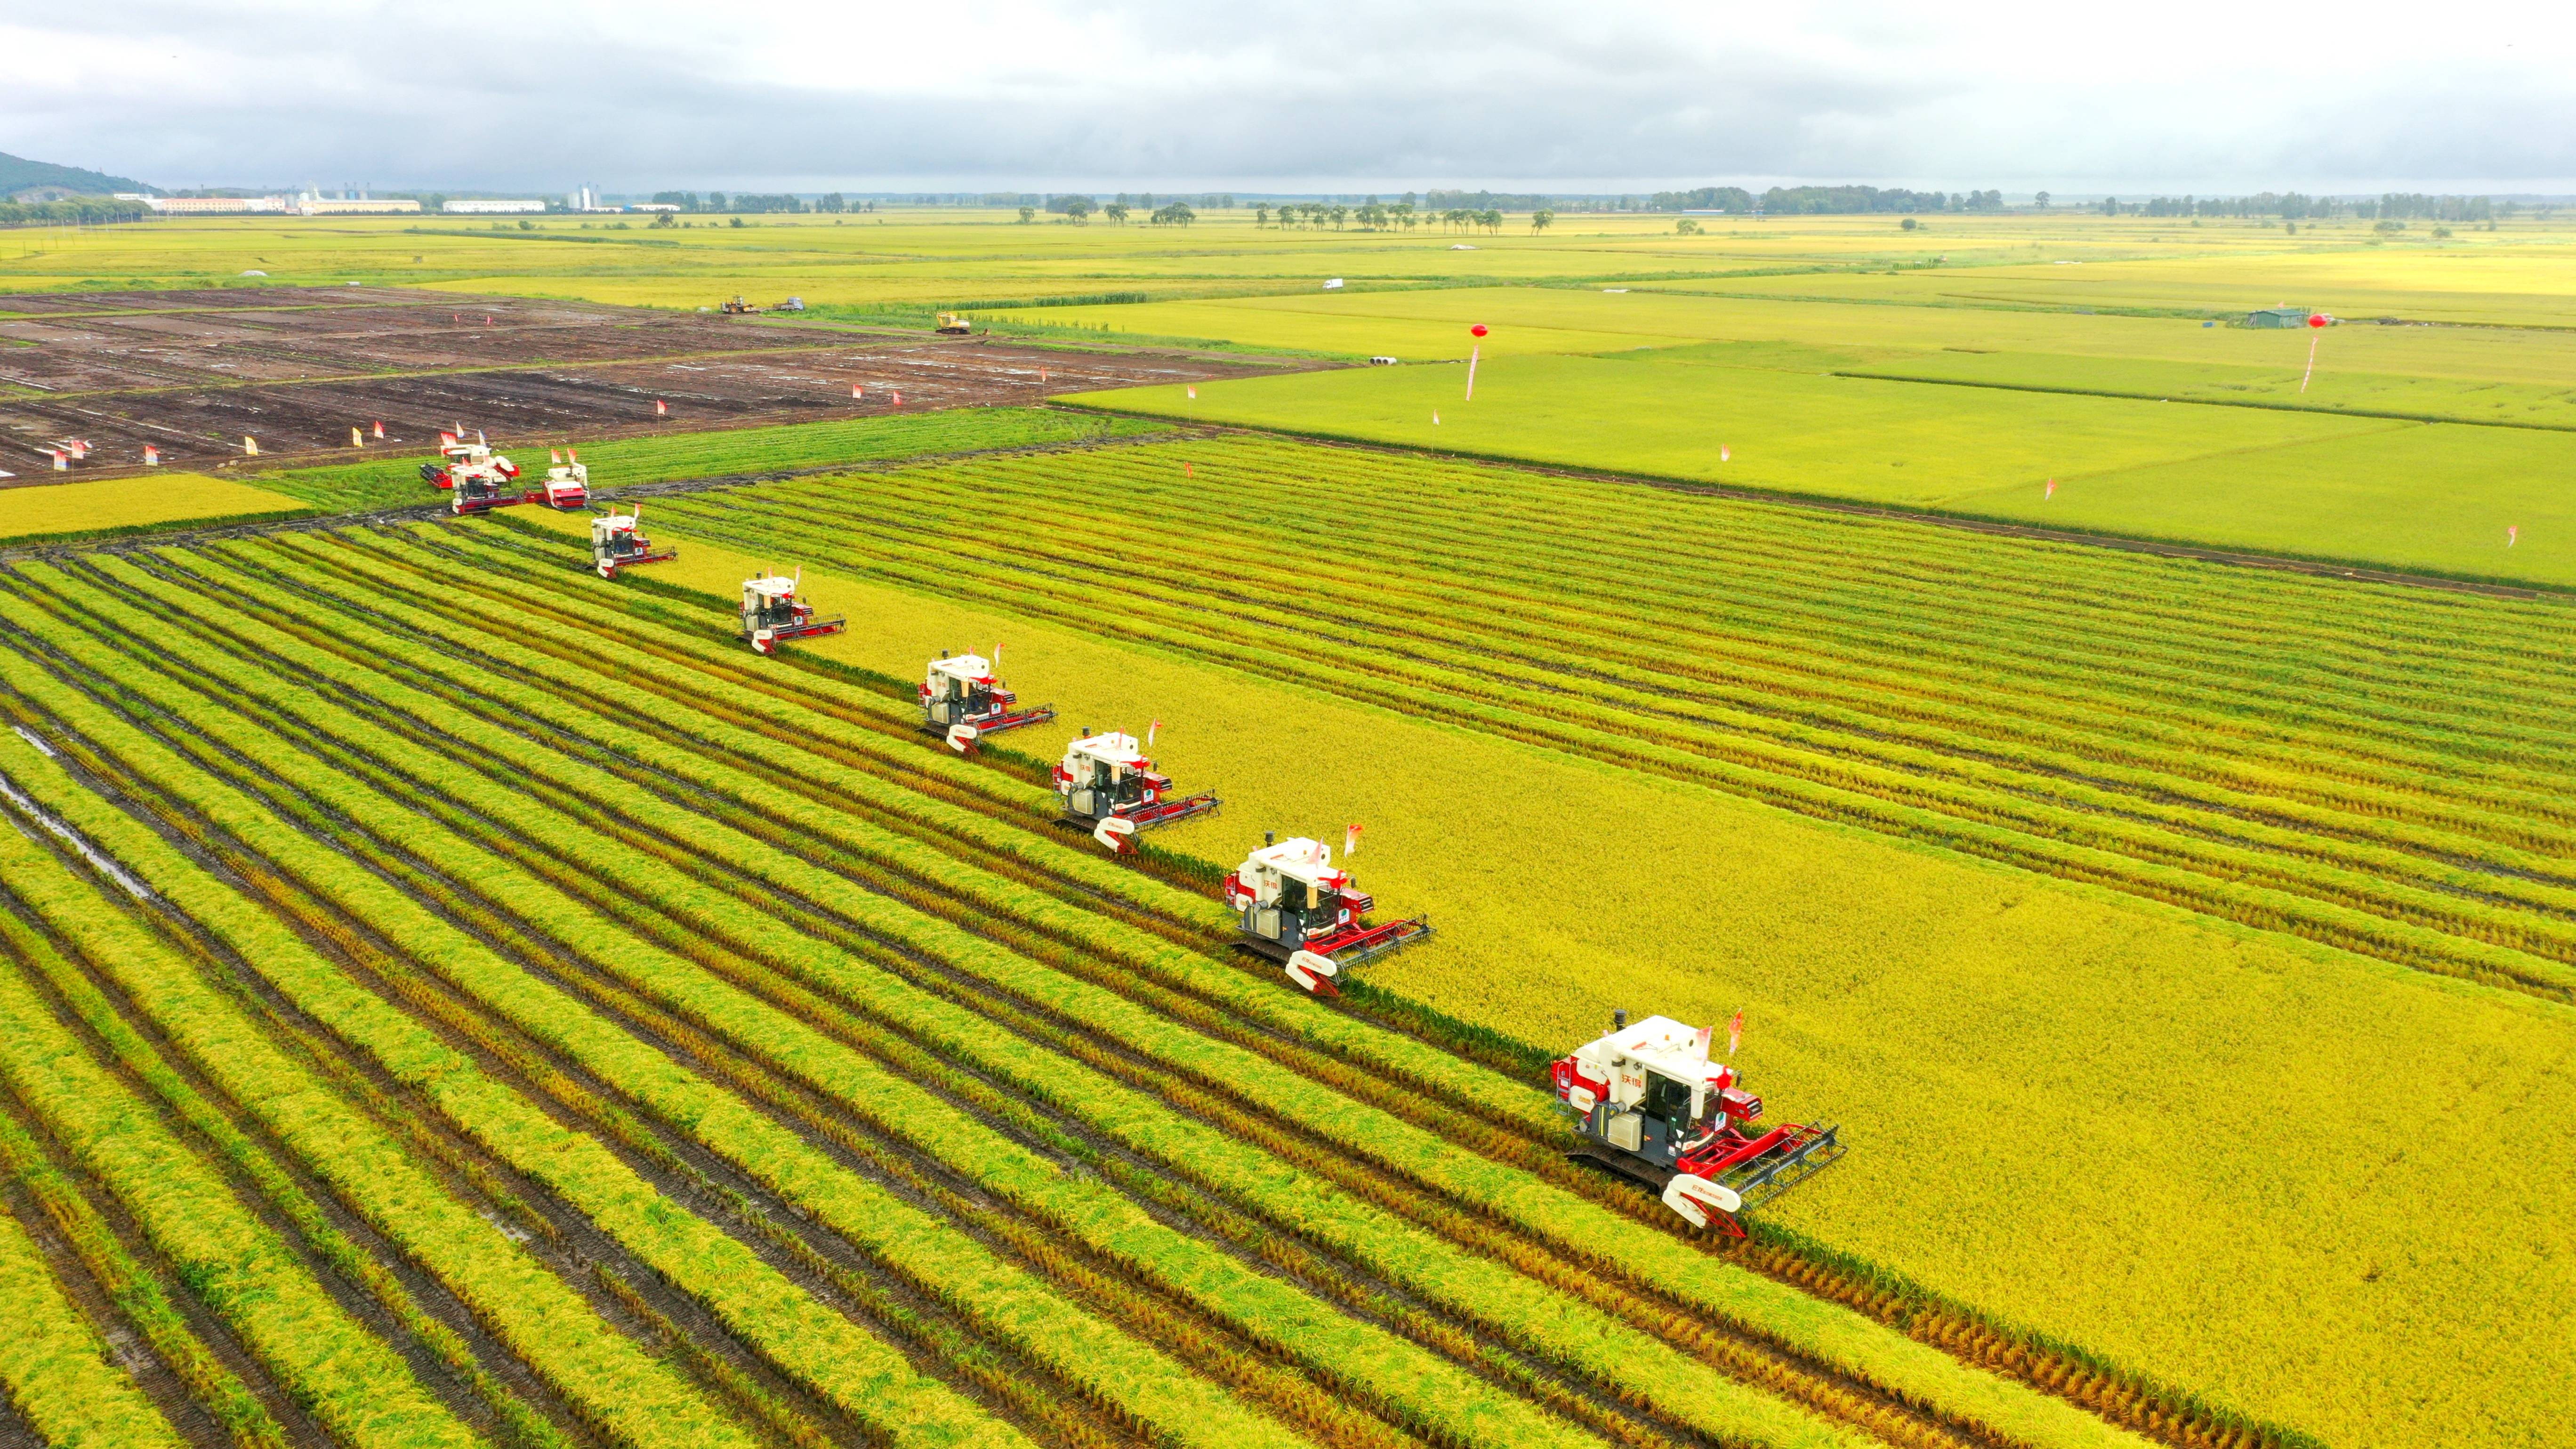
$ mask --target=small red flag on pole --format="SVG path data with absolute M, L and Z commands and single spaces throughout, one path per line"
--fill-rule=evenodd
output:
M 655 405 L 656 417 L 667 417 L 667 402 L 656 398 Z
M 146 466 L 159 466 L 160 462 L 159 451 L 155 445 L 146 444 L 144 450 L 144 462 Z
M 1148 743 L 1149 747 L 1153 744 L 1161 723 L 1158 718 L 1149 723 Z
M 1188 399 L 1194 400 L 1198 397 L 1194 386 L 1187 386 L 1186 389 Z
M 2046 481 L 2044 492 L 2044 500 L 2053 498 L 2053 494 L 2057 485 L 2053 477 Z
M 2518 525 L 2508 525 L 2508 548 L 2513 547 L 2518 539 Z
M 1474 382 L 1480 353 L 1481 339 L 1489 333 L 1485 324 L 1479 323 L 1471 326 L 1471 336 L 1479 340 L 1471 344 L 1471 356 L 1466 378 L 1465 400 L 1472 400 Z
M 1740 1008 L 1730 1021 L 1729 1028 L 1728 1057 L 1732 1057 L 1738 1049 L 1743 1029 L 1743 1013 Z
M 862 387 L 857 384 L 853 384 L 851 388 L 851 396 L 853 400 L 861 400 L 863 397 Z
M 1360 841 L 1362 826 L 1357 823 L 1351 823 L 1346 830 L 1345 849 L 1344 854 L 1346 858 L 1355 853 Z
M 898 407 L 902 405 L 902 399 L 899 390 L 894 390 L 891 395 L 893 405 Z
M 379 419 L 373 423 L 373 436 L 381 441 L 385 436 L 384 426 Z
M 1721 463 L 1731 461 L 1731 449 L 1725 445 L 1721 445 Z

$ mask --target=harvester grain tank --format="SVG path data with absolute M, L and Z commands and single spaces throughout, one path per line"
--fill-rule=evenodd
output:
M 478 492 L 496 495 L 520 477 L 521 470 L 505 456 L 496 455 L 479 432 L 470 443 L 458 432 L 441 431 L 440 461 L 422 464 L 419 471 L 422 479 L 441 489 L 456 489 L 469 479 L 483 480 L 488 486 Z
M 1708 1059 L 1713 1028 L 1695 1028 L 1659 1015 L 1629 1026 L 1622 1011 L 1614 1015 L 1612 1030 L 1553 1064 L 1555 1091 L 1584 1144 L 1569 1155 L 1588 1159 L 1660 1189 L 1664 1203 L 1697 1228 L 1716 1222 L 1730 1237 L 1745 1235 L 1738 1214 L 1767 1202 L 1844 1154 L 1838 1127 L 1791 1123 L 1763 1130 L 1755 1125 L 1764 1110 L 1760 1098 L 1743 1089 L 1735 1067 Z
M 994 664 L 972 653 L 953 657 L 945 651 L 928 665 L 926 679 L 918 691 L 926 729 L 943 735 L 949 746 L 962 754 L 971 753 L 979 739 L 997 733 L 1053 720 L 1056 712 L 1051 704 L 1019 709 L 1015 695 L 993 675 Z
M 594 515 L 591 524 L 593 567 L 603 579 L 613 579 L 619 570 L 673 560 L 677 558 L 676 549 L 656 549 L 640 531 L 640 504 L 631 512 Z
M 1426 915 L 1374 924 L 1365 919 L 1374 908 L 1373 898 L 1355 889 L 1348 865 L 1334 867 L 1330 845 L 1301 837 L 1278 843 L 1268 833 L 1263 846 L 1252 851 L 1224 883 L 1224 897 L 1238 917 L 1242 946 L 1282 963 L 1287 976 L 1312 994 L 1339 995 L 1335 982 L 1342 971 L 1427 938 L 1433 933 Z
M 1115 854 L 1133 851 L 1135 833 L 1216 810 L 1221 802 L 1213 792 L 1172 799 L 1172 781 L 1157 772 L 1133 736 L 1114 731 L 1093 736 L 1087 729 L 1068 746 L 1053 775 L 1067 822 L 1091 825 L 1094 838 Z
M 844 617 L 818 619 L 812 606 L 797 597 L 801 584 L 801 567 L 793 578 L 765 574 L 744 581 L 741 608 L 741 635 L 757 653 L 772 654 L 779 643 L 841 632 L 847 628 Z
M 589 501 L 587 468 L 577 459 L 577 454 L 567 453 L 567 461 L 551 465 L 540 494 L 532 495 L 531 501 L 542 501 L 549 506 L 561 509 L 585 507 Z

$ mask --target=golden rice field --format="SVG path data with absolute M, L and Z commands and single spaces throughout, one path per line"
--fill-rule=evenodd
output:
M 747 568 L 795 560 L 853 631 L 810 652 L 900 676 L 937 649 L 1006 646 L 1011 683 L 1094 729 L 1163 721 L 1161 760 L 1183 788 L 1219 790 L 1225 810 L 1164 833 L 1169 846 L 1227 865 L 1265 828 L 1315 834 L 1366 821 L 1363 881 L 1391 911 L 1430 910 L 1443 936 L 1370 972 L 1390 989 L 1554 1050 L 1584 1039 L 1612 1006 L 1751 1022 L 1744 1060 L 1782 1111 L 1842 1121 L 1868 1148 L 1778 1205 L 1778 1223 L 2013 1322 L 2331 1443 L 2546 1443 L 2565 1364 L 2544 1341 L 2575 1298 L 2561 1196 L 2570 946 L 2556 941 L 2555 806 L 2570 759 L 2540 698 L 2567 644 L 2556 610 L 2122 557 L 1475 467 L 1277 443 L 1209 441 L 801 482 L 662 505 L 685 558 L 666 579 L 719 593 Z M 2387 1140 L 2391 1084 L 2404 1083 L 2408 1140 L 2438 1145 L 2438 1209 Z M 1084 499 L 1121 498 L 1116 519 L 1086 518 Z
M 162 526 L 276 517 L 306 511 L 306 506 L 296 499 L 233 480 L 197 474 L 173 473 L 126 480 L 0 487 L 0 542 L 140 531 Z

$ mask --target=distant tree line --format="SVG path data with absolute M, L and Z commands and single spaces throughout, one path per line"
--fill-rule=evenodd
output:
M 2282 193 L 2264 192 L 2248 196 L 2226 197 L 2156 197 L 2140 202 L 2124 203 L 2113 197 L 2093 205 L 2104 214 L 2158 217 L 2273 218 L 2292 220 L 2349 218 L 2360 219 L 2421 219 L 2442 221 L 2487 222 L 2498 216 L 2513 216 L 2518 209 L 2512 201 L 2497 203 L 2486 197 L 2388 193 L 2374 200 L 2311 196 L 2295 192 Z
M 0 226 L 52 223 L 98 224 L 142 220 L 154 214 L 144 203 L 103 197 L 75 197 L 57 201 L 25 203 L 0 201 Z
M 704 195 L 690 191 L 662 191 L 654 194 L 652 200 L 655 205 L 676 206 L 687 212 L 732 213 L 836 213 L 874 211 L 877 204 L 871 201 L 851 202 L 840 192 L 828 193 L 809 201 L 790 194 L 765 194 L 709 192 Z

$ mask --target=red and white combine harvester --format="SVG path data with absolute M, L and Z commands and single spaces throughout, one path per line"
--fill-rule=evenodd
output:
M 926 679 L 919 691 L 926 730 L 943 734 L 948 745 L 962 754 L 971 753 L 977 741 L 985 736 L 1052 720 L 1056 713 L 1051 704 L 1019 710 L 1015 695 L 993 675 L 994 664 L 974 654 L 953 657 L 943 650 L 939 658 L 929 662 Z
M 419 471 L 423 480 L 443 489 L 458 489 L 468 478 L 489 480 L 493 492 L 519 478 L 521 470 L 506 457 L 495 454 L 479 432 L 471 443 L 463 439 L 460 432 L 441 431 L 440 436 L 440 462 L 422 464 Z
M 1554 1087 L 1585 1145 L 1572 1153 L 1661 1189 L 1664 1203 L 1697 1228 L 1709 1225 L 1712 1211 L 1729 1236 L 1745 1236 L 1736 1215 L 1775 1197 L 1844 1154 L 1837 1127 L 1788 1124 L 1764 1130 L 1752 1125 L 1762 1116 L 1762 1100 L 1741 1088 L 1735 1068 L 1708 1060 L 1712 1028 L 1697 1029 L 1658 1015 L 1629 1027 L 1623 1010 L 1614 1014 L 1612 1031 L 1554 1063 Z
M 1172 781 L 1154 771 L 1153 762 L 1142 755 L 1136 738 L 1116 731 L 1093 736 L 1086 730 L 1067 749 L 1053 776 L 1067 822 L 1091 825 L 1094 838 L 1115 854 L 1133 851 L 1135 832 L 1214 811 L 1221 803 L 1213 792 L 1168 799 Z
M 801 584 L 801 567 L 793 578 L 762 574 L 744 582 L 741 609 L 741 635 L 757 653 L 772 654 L 779 643 L 845 631 L 845 618 L 817 619 L 813 607 L 796 597 Z
M 1349 870 L 1332 866 L 1330 845 L 1302 837 L 1275 843 L 1274 833 L 1265 833 L 1265 842 L 1225 879 L 1224 898 L 1237 913 L 1244 947 L 1283 963 L 1287 975 L 1309 993 L 1338 996 L 1335 980 L 1343 970 L 1427 938 L 1433 933 L 1426 915 L 1371 925 L 1364 919 L 1373 908 L 1373 898 L 1354 889 Z M 1356 828 L 1344 851 L 1356 843 Z
M 577 452 L 566 450 L 566 461 L 555 463 L 549 468 L 541 493 L 532 492 L 528 501 L 541 501 L 549 506 L 560 509 L 585 507 L 589 501 L 587 468 L 578 461 Z
M 677 559 L 676 548 L 655 549 L 647 538 L 640 533 L 640 504 L 631 513 L 594 515 L 590 526 L 594 567 L 602 579 L 613 579 L 620 569 L 642 566 Z

